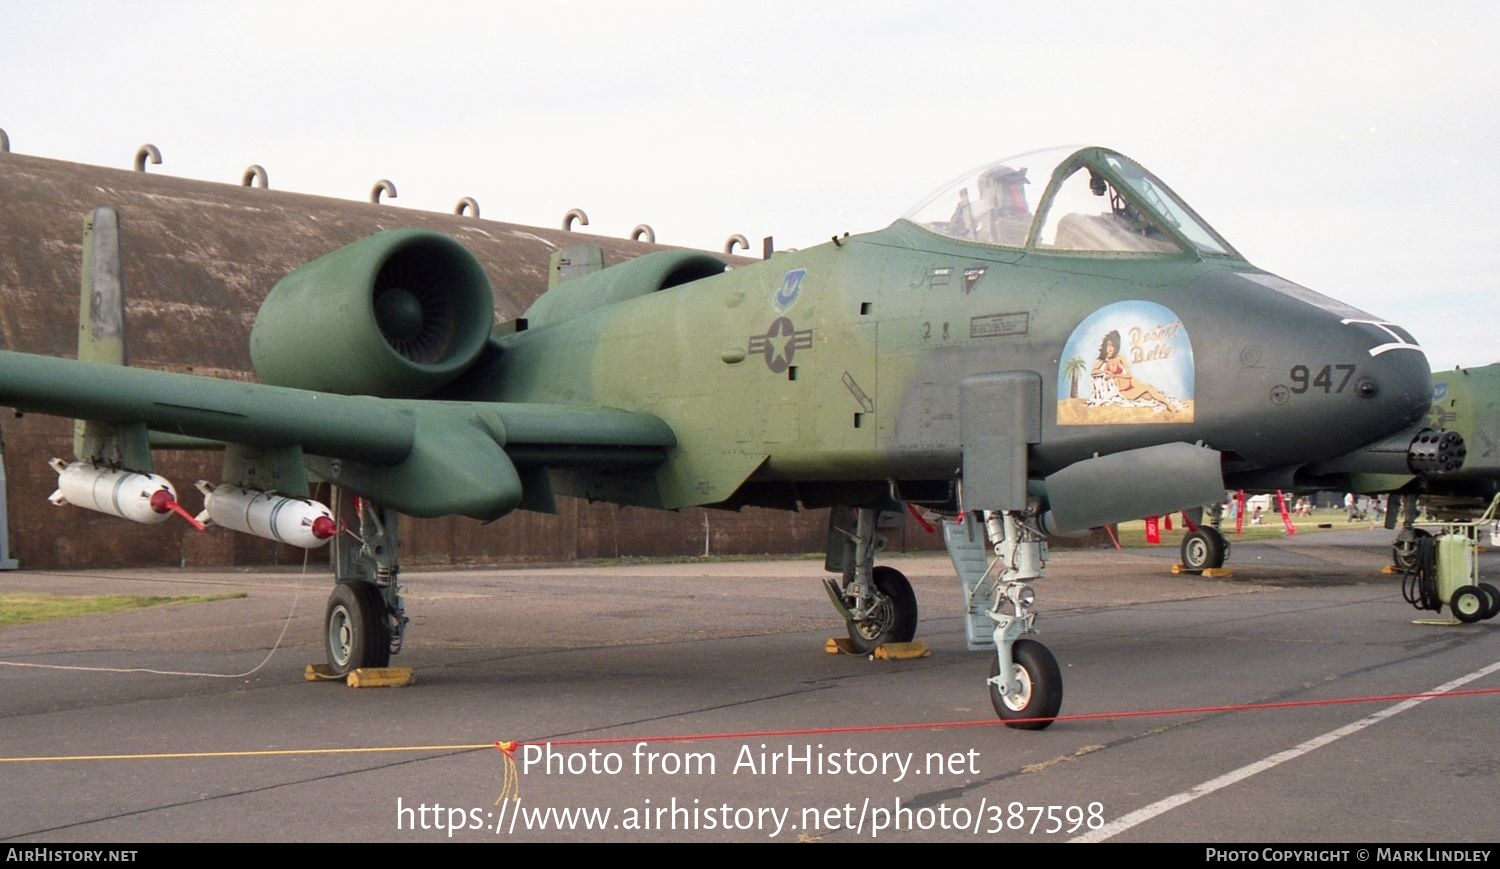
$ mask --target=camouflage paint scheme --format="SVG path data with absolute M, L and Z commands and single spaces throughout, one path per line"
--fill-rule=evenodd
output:
M 910 220 L 728 271 L 713 256 L 663 251 L 558 284 L 531 306 L 513 332 L 491 334 L 488 319 L 442 347 L 442 360 L 413 362 L 391 352 L 381 330 L 421 316 L 416 309 L 374 311 L 372 283 L 393 250 L 418 247 L 438 271 L 470 272 L 456 243 L 413 230 L 382 234 L 311 264 L 279 284 L 263 306 L 251 343 L 265 384 L 247 384 L 9 353 L 0 354 L 0 401 L 20 408 L 223 440 L 263 450 L 300 450 L 312 473 L 413 516 L 459 514 L 492 520 L 518 507 L 546 510 L 557 490 L 651 507 L 862 504 L 904 492 L 908 500 L 947 504 L 964 463 L 959 392 L 966 377 L 997 372 L 1033 373 L 1041 384 L 1039 433 L 1025 452 L 1028 473 L 1036 479 L 1092 457 L 1166 443 L 1204 444 L 1222 454 L 1226 486 L 1292 481 L 1306 464 L 1339 457 L 1418 421 L 1429 410 L 1429 371 L 1423 354 L 1394 326 L 1256 269 L 1221 242 L 1210 251 L 1148 201 L 1135 203 L 1132 218 L 1148 217 L 1159 240 L 1151 251 L 1050 250 L 1038 233 L 1054 190 L 1081 171 L 1113 195 L 1131 184 L 1115 153 L 1093 147 L 1076 152 L 1053 171 L 1026 244 L 1012 247 L 961 240 Z M 1144 300 L 1169 310 L 1191 341 L 1192 413 L 1151 425 L 1058 424 L 1066 341 L 1082 323 L 1103 309 Z M 310 346 L 367 348 L 325 354 L 316 378 L 296 373 Z M 321 293 L 318 305 L 296 304 L 299 282 Z M 487 311 L 476 301 L 450 307 Z

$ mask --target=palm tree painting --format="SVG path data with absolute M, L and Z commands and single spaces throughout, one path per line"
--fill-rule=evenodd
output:
M 1062 370 L 1062 375 L 1069 378 L 1070 382 L 1069 398 L 1078 399 L 1078 390 L 1079 378 L 1089 371 L 1088 363 L 1082 358 L 1076 356 L 1064 363 Z

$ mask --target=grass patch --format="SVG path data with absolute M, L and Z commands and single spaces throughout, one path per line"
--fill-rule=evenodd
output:
M 0 627 L 61 619 L 81 615 L 113 612 L 155 606 L 244 598 L 249 596 L 244 592 L 230 594 L 177 596 L 109 595 L 81 596 L 69 596 L 38 593 L 20 593 L 0 595 Z
M 1326 531 L 1372 529 L 1384 525 L 1370 521 L 1346 522 L 1347 513 L 1341 509 L 1314 510 L 1309 517 L 1293 517 L 1293 524 L 1299 535 Z M 1234 534 L 1234 522 L 1225 518 L 1221 531 L 1231 544 L 1236 542 L 1285 538 L 1287 534 L 1279 513 L 1268 513 L 1263 516 L 1262 525 L 1252 525 L 1247 518 L 1239 535 Z M 1145 547 L 1145 520 L 1134 520 L 1118 524 L 1119 543 L 1125 547 Z M 1179 515 L 1173 514 L 1173 531 L 1162 530 L 1162 546 L 1179 546 L 1186 531 Z M 1319 524 L 1332 526 L 1328 528 L 1319 528 Z

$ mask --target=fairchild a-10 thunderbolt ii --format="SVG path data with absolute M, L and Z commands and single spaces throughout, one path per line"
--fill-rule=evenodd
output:
M 473 256 L 446 235 L 414 230 L 386 231 L 312 261 L 285 278 L 267 295 L 249 337 L 259 385 L 14 353 L 0 354 L 0 404 L 84 420 L 75 461 L 59 460 L 58 500 L 148 522 L 182 508 L 170 483 L 150 473 L 150 447 L 188 436 L 225 445 L 223 481 L 204 490 L 203 521 L 313 547 L 333 536 L 335 583 L 326 614 L 327 653 L 334 672 L 386 664 L 405 634 L 396 551 L 397 514 L 497 519 L 516 509 L 551 511 L 556 493 L 664 509 L 704 506 L 831 507 L 826 586 L 857 650 L 914 638 L 917 601 L 905 576 L 876 562 L 883 515 L 913 505 L 939 515 L 961 580 L 970 647 L 990 652 L 990 693 L 997 714 L 1015 727 L 1044 728 L 1061 708 L 1060 668 L 1036 634 L 1033 582 L 1044 574 L 1047 536 L 1219 501 L 1226 487 L 1271 488 L 1306 467 L 1406 473 L 1456 464 L 1457 439 L 1423 429 L 1431 392 L 1427 359 L 1404 329 L 1254 267 L 1157 178 L 1123 155 L 1099 147 L 1025 154 L 966 175 L 888 227 L 734 268 L 699 251 L 661 251 L 601 269 L 585 249 L 562 251 L 556 283 L 516 320 L 494 328 L 490 288 Z M 311 478 L 335 485 L 332 509 L 309 500 Z

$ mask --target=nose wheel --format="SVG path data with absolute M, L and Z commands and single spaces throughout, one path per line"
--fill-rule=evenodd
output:
M 1060 711 L 1062 700 L 1062 679 L 1059 666 L 1050 650 L 1042 643 L 1031 639 L 1024 638 L 1014 641 L 1011 649 L 1013 690 L 1003 693 L 999 657 L 992 658 L 989 683 L 991 701 L 996 714 L 1009 726 L 1017 729 L 1038 730 L 1048 727 Z
M 994 555 L 984 575 L 992 577 L 987 615 L 994 623 L 992 639 L 994 649 L 987 684 L 992 705 L 998 717 L 1010 728 L 1039 731 L 1050 726 L 1060 711 L 1063 693 L 1062 676 L 1054 655 L 1044 644 L 1030 637 L 1036 633 L 1035 593 L 1030 583 L 1045 577 L 1046 548 L 1044 537 L 1034 525 L 1035 509 L 1024 513 L 1013 511 L 984 512 L 984 529 Z

